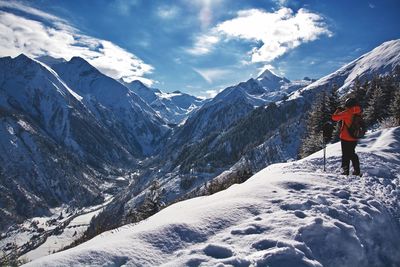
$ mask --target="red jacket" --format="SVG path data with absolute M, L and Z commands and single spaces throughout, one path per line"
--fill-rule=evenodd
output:
M 359 106 L 352 106 L 354 107 L 347 108 L 343 111 L 339 110 L 336 110 L 334 114 L 332 116 L 332 120 L 337 121 L 342 121 L 342 126 L 340 132 L 340 138 L 341 140 L 350 141 L 357 141 L 357 139 L 350 136 L 348 132 L 348 127 L 351 125 L 352 121 L 352 116 L 355 114 L 361 114 L 361 107 Z

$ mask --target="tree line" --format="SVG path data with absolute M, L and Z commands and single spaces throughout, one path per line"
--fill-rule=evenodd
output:
M 323 148 L 323 140 L 322 131 L 324 124 L 331 121 L 331 116 L 339 106 L 343 107 L 346 99 L 353 96 L 363 109 L 363 118 L 368 128 L 378 128 L 382 126 L 400 126 L 400 66 L 397 66 L 393 72 L 388 75 L 374 76 L 370 79 L 362 82 L 357 78 L 348 94 L 341 97 L 340 98 L 337 85 L 328 86 L 319 94 L 314 99 L 311 109 L 308 113 L 306 121 L 306 132 L 302 139 L 299 155 L 301 157 L 305 157 Z M 339 137 L 340 123 L 336 123 L 332 141 L 338 141 Z

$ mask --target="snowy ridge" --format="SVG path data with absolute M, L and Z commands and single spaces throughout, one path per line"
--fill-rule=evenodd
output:
M 35 61 L 40 64 L 44 67 L 57 78 L 57 80 L 63 87 L 67 89 L 70 94 L 75 97 L 78 101 L 82 101 L 83 97 L 78 94 L 70 88 L 68 86 L 64 81 L 62 81 L 58 74 L 48 65 L 38 60 L 32 59 Z M 53 85 L 58 89 L 59 89 L 57 85 L 54 82 Z
M 388 74 L 394 70 L 398 66 L 400 66 L 400 39 L 385 42 L 371 51 L 365 54 L 332 73 L 322 78 L 302 89 L 293 93 L 288 99 L 294 99 L 300 96 L 304 92 L 336 84 L 339 88 L 339 93 L 343 95 L 349 90 L 356 80 L 357 78 L 361 81 L 373 78 L 374 75 L 383 75 Z
M 128 225 L 102 234 L 87 242 L 69 250 L 51 255 L 29 263 L 25 266 L 115 265 L 152 266 L 195 266 L 199 265 L 214 266 L 220 264 L 246 266 L 250 265 L 273 266 L 398 266 L 400 262 L 400 232 L 399 211 L 400 185 L 400 127 L 370 133 L 357 147 L 364 174 L 362 178 L 336 175 L 340 167 L 340 143 L 327 146 L 327 173 L 322 172 L 322 150 L 300 161 L 272 165 L 259 172 L 243 184 L 233 186 L 226 190 L 207 197 L 201 197 L 174 204 L 146 220 L 134 225 Z

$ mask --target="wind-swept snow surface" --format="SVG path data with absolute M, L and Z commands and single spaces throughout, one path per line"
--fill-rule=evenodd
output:
M 219 264 L 241 266 L 400 266 L 400 127 L 374 132 L 361 141 L 357 149 L 362 165 L 363 177 L 345 176 L 338 175 L 340 167 L 340 144 L 336 143 L 327 147 L 327 172 L 322 172 L 322 150 L 300 161 L 272 165 L 259 172 L 243 184 L 233 186 L 226 190 L 210 196 L 197 198 L 175 204 L 136 225 L 128 225 L 102 234 L 75 248 L 39 259 L 26 266 L 75 266 L 80 265 L 125 266 L 215 266 Z

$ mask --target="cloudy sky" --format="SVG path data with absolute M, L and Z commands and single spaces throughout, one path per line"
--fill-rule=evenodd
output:
M 129 81 L 139 79 L 148 84 L 166 91 L 179 90 L 201 96 L 209 96 L 226 87 L 255 76 L 265 68 L 272 69 L 275 73 L 293 80 L 305 77 L 318 78 L 326 75 L 385 41 L 400 38 L 400 0 L 347 1 L 343 0 L 330 1 L 314 0 L 297 1 L 291 0 L 66 0 L 6 1 L 0 0 L 0 56 L 14 56 L 23 53 L 33 57 L 44 55 L 69 59 L 73 56 L 81 56 L 109 76 Z

